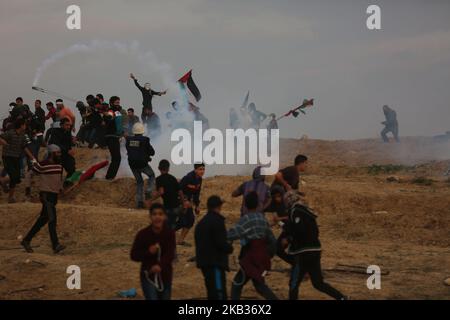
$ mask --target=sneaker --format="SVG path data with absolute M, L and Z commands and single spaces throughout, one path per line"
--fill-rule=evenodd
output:
M 58 244 L 53 250 L 54 254 L 56 254 L 62 251 L 66 248 L 64 245 Z
M 20 244 L 22 245 L 26 252 L 31 253 L 33 253 L 34 252 L 29 241 L 22 240 Z

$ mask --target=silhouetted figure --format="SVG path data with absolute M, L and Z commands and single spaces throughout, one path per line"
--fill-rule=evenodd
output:
M 387 136 L 387 133 L 391 132 L 395 138 L 396 142 L 399 142 L 398 131 L 398 124 L 396 112 L 392 109 L 386 105 L 384 106 L 383 107 L 383 111 L 386 119 L 387 120 L 381 123 L 386 127 L 382 130 L 381 135 L 381 136 L 384 142 L 389 142 L 389 140 Z

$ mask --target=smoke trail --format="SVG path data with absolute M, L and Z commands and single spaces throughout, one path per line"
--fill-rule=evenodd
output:
M 129 44 L 116 41 L 94 40 L 88 43 L 78 43 L 55 53 L 46 58 L 37 69 L 35 75 L 33 82 L 33 86 L 37 86 L 46 69 L 58 61 L 69 55 L 79 53 L 85 53 L 94 52 L 100 50 L 114 50 L 121 54 L 134 56 L 140 64 L 160 73 L 163 82 L 166 87 L 177 96 L 181 97 L 178 86 L 169 64 L 159 61 L 152 51 L 145 51 L 141 50 L 140 45 L 137 41 L 134 41 Z
M 92 53 L 101 50 L 112 50 L 120 54 L 135 57 L 138 62 L 151 70 L 159 73 L 162 78 L 162 82 L 175 98 L 179 107 L 178 112 L 173 112 L 176 118 L 168 119 L 165 115 L 160 115 L 162 130 L 160 138 L 151 142 L 157 151 L 157 154 L 151 164 L 154 169 L 156 169 L 158 161 L 165 158 L 170 160 L 171 143 L 170 140 L 171 131 L 177 127 L 187 127 L 192 124 L 194 117 L 192 113 L 188 111 L 189 103 L 188 93 L 184 89 L 180 87 L 170 65 L 166 63 L 159 61 L 153 52 L 142 50 L 138 42 L 125 43 L 117 41 L 94 40 L 87 43 L 78 43 L 52 54 L 44 60 L 37 69 L 35 75 L 33 82 L 33 86 L 37 86 L 41 78 L 47 69 L 54 64 L 64 58 L 70 55 L 80 53 Z M 250 174 L 253 166 L 233 165 L 235 166 L 218 165 L 208 166 L 207 175 L 212 176 L 218 174 L 232 175 L 241 174 Z M 122 160 L 118 177 L 133 177 L 126 160 L 126 151 L 122 142 L 121 146 Z M 187 172 L 192 170 L 192 165 L 180 165 L 173 167 L 173 172 L 176 176 L 181 177 Z M 100 170 L 100 177 L 106 170 L 106 169 Z

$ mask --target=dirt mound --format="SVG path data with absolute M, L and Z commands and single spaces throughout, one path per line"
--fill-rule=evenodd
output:
M 448 288 L 442 282 L 447 276 L 450 263 L 450 183 L 442 175 L 450 164 L 449 158 L 439 154 L 443 145 L 426 138 L 404 138 L 400 144 L 384 144 L 375 140 L 338 141 L 300 140 L 283 140 L 281 146 L 282 164 L 289 164 L 297 153 L 304 153 L 311 159 L 309 172 L 303 176 L 303 189 L 309 204 L 318 215 L 322 244 L 324 249 L 322 261 L 328 281 L 347 294 L 357 299 L 448 299 Z M 19 187 L 17 195 L 21 203 L 6 205 L 6 195 L 1 195 L 0 215 L 0 299 L 116 299 L 117 291 L 139 286 L 138 271 L 139 265 L 129 260 L 129 251 L 136 232 L 148 224 L 147 210 L 134 210 L 135 182 L 133 178 L 123 176 L 112 182 L 102 180 L 104 172 L 99 172 L 94 179 L 86 182 L 72 193 L 61 199 L 58 205 L 58 230 L 61 240 L 68 247 L 64 253 L 56 256 L 51 253 L 47 230 L 43 229 L 33 242 L 35 253 L 30 255 L 21 251 L 17 238 L 26 232 L 40 211 L 35 190 L 32 202 L 25 202 L 23 184 Z M 205 294 L 201 274 L 190 260 L 196 252 L 194 247 L 179 247 L 173 286 L 173 298 L 204 298 Z M 223 210 L 229 227 L 238 220 L 241 198 L 231 198 L 231 192 L 249 177 L 241 176 L 216 176 L 205 179 L 202 194 L 202 214 L 208 196 L 216 193 L 226 200 Z M 366 286 L 367 275 L 355 273 L 341 273 L 334 270 L 337 264 L 367 266 L 373 264 L 390 273 L 382 277 L 382 290 L 368 290 Z M 287 298 L 288 277 L 286 264 L 275 257 L 272 271 L 267 280 L 281 298 Z M 94 163 L 109 158 L 106 150 L 83 149 L 76 149 L 78 168 L 85 168 Z M 80 266 L 82 273 L 82 289 L 78 291 L 68 290 L 65 285 L 67 277 L 66 268 L 74 264 Z M 301 297 L 305 299 L 324 299 L 323 295 L 313 290 L 310 283 L 302 284 Z M 237 270 L 236 258 L 240 248 L 236 242 L 231 264 L 233 271 Z M 259 298 L 250 285 L 244 292 L 246 298 Z M 188 237 L 188 242 L 193 243 L 192 231 Z M 234 272 L 227 275 L 230 282 Z M 405 149 L 410 156 L 404 157 Z

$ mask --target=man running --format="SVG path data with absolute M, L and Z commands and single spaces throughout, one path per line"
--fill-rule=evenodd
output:
M 61 163 L 61 149 L 56 145 L 49 145 L 47 159 L 40 163 L 34 160 L 33 163 L 33 171 L 39 175 L 40 200 L 42 204 L 41 214 L 35 223 L 21 243 L 21 244 L 28 253 L 32 253 L 31 241 L 44 225 L 48 223 L 49 228 L 49 232 L 53 250 L 55 254 L 65 249 L 65 246 L 61 245 L 59 242 L 56 230 L 57 221 L 56 212 L 56 207 L 58 195 L 62 190 L 63 184 L 62 176 L 63 170 Z
M 385 143 L 389 142 L 387 135 L 390 131 L 393 135 L 396 142 L 399 142 L 398 131 L 398 126 L 397 115 L 395 111 L 386 105 L 383 106 L 383 111 L 386 119 L 387 120 L 381 123 L 386 127 L 382 130 L 381 135 L 382 138 Z

